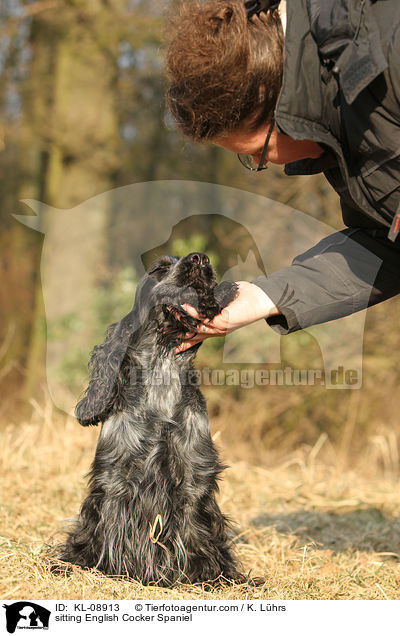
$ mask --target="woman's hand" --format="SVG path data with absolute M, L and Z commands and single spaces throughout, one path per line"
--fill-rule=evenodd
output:
M 239 290 L 237 297 L 219 314 L 211 320 L 203 319 L 193 307 L 189 305 L 183 305 L 183 309 L 192 316 L 197 319 L 202 320 L 202 324 L 196 333 L 187 333 L 185 338 L 179 346 L 175 348 L 175 353 L 180 353 L 188 349 L 207 338 L 220 336 L 224 336 L 244 326 L 266 317 L 279 314 L 280 312 L 268 296 L 261 288 L 254 284 L 246 281 L 241 281 L 237 283 Z

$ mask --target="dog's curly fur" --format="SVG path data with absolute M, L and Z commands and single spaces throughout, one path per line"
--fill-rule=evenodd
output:
M 176 355 L 173 350 L 183 334 L 197 328 L 199 322 L 187 314 L 180 305 L 185 302 L 195 306 L 201 315 L 212 318 L 236 297 L 237 289 L 235 283 L 216 284 L 215 274 L 206 255 L 195 253 L 180 259 L 164 256 L 154 262 L 138 286 L 133 310 L 118 323 L 110 326 L 104 343 L 94 348 L 89 363 L 90 383 L 76 409 L 77 420 L 84 426 L 103 423 L 89 480 L 89 492 L 82 506 L 80 514 L 59 554 L 60 559 L 88 568 L 96 568 L 107 574 L 138 579 L 143 583 L 170 586 L 178 582 L 192 583 L 205 581 L 240 580 L 229 545 L 229 525 L 216 503 L 217 479 L 224 467 L 220 463 L 210 435 L 205 401 L 191 374 L 193 360 L 200 345 Z

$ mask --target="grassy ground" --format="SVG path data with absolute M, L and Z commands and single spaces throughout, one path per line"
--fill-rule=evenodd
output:
M 53 415 L 50 404 L 43 408 L 35 404 L 36 414 L 29 422 L 0 428 L 1 491 L 3 495 L 0 511 L 0 599 L 216 599 L 400 599 L 400 495 L 395 466 L 381 470 L 379 461 L 358 462 L 351 468 L 334 453 L 325 435 L 311 448 L 304 448 L 282 461 L 271 463 L 268 468 L 255 466 L 248 462 L 235 461 L 225 473 L 221 485 L 219 503 L 224 512 L 236 522 L 235 550 L 244 571 L 251 571 L 252 575 L 265 577 L 266 583 L 258 588 L 242 585 L 210 591 L 198 586 L 179 586 L 172 590 L 142 586 L 138 583 L 110 579 L 96 572 L 85 572 L 78 569 L 68 578 L 51 574 L 45 552 L 61 540 L 63 521 L 76 513 L 85 491 L 85 478 L 93 455 L 97 430 L 81 430 L 73 419 Z M 217 443 L 226 449 L 223 457 L 229 464 L 229 449 L 221 435 Z

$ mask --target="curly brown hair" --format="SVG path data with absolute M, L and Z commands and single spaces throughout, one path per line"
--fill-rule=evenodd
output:
M 167 93 L 167 103 L 172 114 L 182 132 L 194 141 L 210 140 L 238 128 L 246 119 L 251 130 L 255 130 L 273 116 L 282 81 L 283 55 L 283 31 L 278 11 L 263 13 L 248 20 L 245 12 L 243 0 L 185 0 L 175 11 L 168 21 L 168 45 L 166 57 L 166 70 L 170 83 Z

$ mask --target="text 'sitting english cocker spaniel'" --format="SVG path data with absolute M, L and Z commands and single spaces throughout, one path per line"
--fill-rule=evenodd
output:
M 189 379 L 193 361 L 200 344 L 176 355 L 174 349 L 184 333 L 192 331 L 200 324 L 180 307 L 183 302 L 196 307 L 201 314 L 211 319 L 235 298 L 237 291 L 236 283 L 224 282 L 217 285 L 214 271 L 206 254 L 193 253 L 181 259 L 165 256 L 155 261 L 138 285 L 133 310 L 118 323 L 110 326 L 104 343 L 94 348 L 89 363 L 90 383 L 76 409 L 77 420 L 84 426 L 102 424 L 89 481 L 89 491 L 79 515 L 59 555 L 61 559 L 86 568 L 96 568 L 108 575 L 125 576 L 149 583 L 170 586 L 178 582 L 190 583 L 223 580 L 243 580 L 236 568 L 229 543 L 229 527 L 216 502 L 217 478 L 223 469 L 211 439 L 205 401 L 196 383 Z

